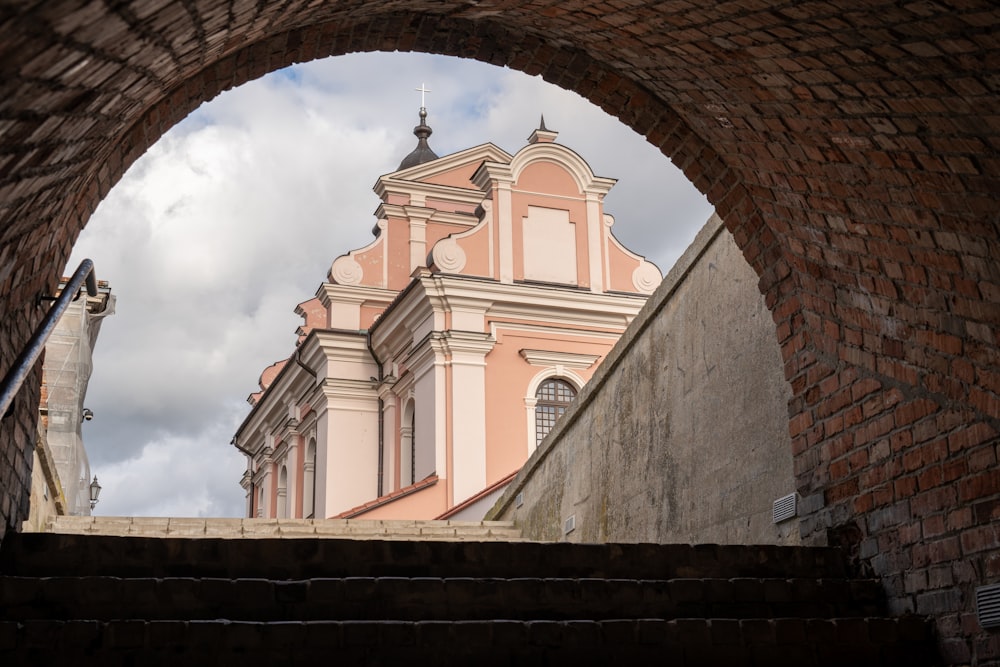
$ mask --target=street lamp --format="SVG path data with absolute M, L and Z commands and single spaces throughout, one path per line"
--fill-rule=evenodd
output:
M 102 488 L 98 482 L 96 474 L 93 480 L 89 486 L 90 494 L 90 507 L 92 511 L 98 502 L 101 489 Z

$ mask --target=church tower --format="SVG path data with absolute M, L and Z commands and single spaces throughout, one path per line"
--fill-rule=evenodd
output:
M 558 133 L 547 129 L 543 119 L 524 147 L 511 155 L 490 142 L 439 158 L 430 146 L 426 107 L 420 107 L 416 146 L 395 171 L 380 177 L 373 188 L 380 199 L 371 243 L 336 258 L 314 298 L 296 307 L 304 320 L 293 355 L 263 371 L 260 392 L 251 395 L 252 410 L 232 441 L 249 460 L 243 480 L 249 516 L 278 517 L 453 518 L 480 519 L 593 373 L 662 278 L 658 268 L 622 246 L 612 234 L 613 218 L 604 212 L 603 200 L 616 181 L 596 176 L 581 156 L 557 142 Z

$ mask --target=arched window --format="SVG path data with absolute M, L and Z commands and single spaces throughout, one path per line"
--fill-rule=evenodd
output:
M 277 494 L 277 505 L 276 518 L 288 518 L 287 487 L 288 475 L 286 466 L 282 465 L 279 475 Z
M 554 378 L 550 378 L 541 383 L 535 395 L 536 399 L 535 410 L 535 425 L 536 445 L 540 444 L 553 427 L 556 421 L 566 410 L 576 397 L 576 390 L 574 386 L 565 380 Z
M 314 518 L 315 514 L 315 508 L 316 486 L 315 479 L 316 457 L 316 443 L 315 439 L 310 438 L 306 449 L 305 458 L 303 464 L 303 504 L 304 502 L 303 515 L 306 518 Z

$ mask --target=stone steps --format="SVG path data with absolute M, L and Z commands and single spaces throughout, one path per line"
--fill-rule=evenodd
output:
M 476 665 L 591 665 L 624 664 L 760 666 L 873 665 L 935 665 L 932 625 L 920 617 L 885 618 L 882 591 L 876 582 L 853 577 L 838 549 L 763 546 L 615 545 L 455 540 L 300 539 L 164 538 L 38 533 L 7 535 L 0 550 L 0 665 L 43 664 L 158 665 L 162 664 L 267 665 L 334 663 Z
M 0 573 L 42 577 L 49 576 L 189 577 L 295 579 L 350 577 L 449 577 L 502 578 L 537 577 L 633 579 L 717 578 L 808 578 L 837 579 L 851 576 L 839 551 L 833 548 L 723 545 L 587 544 L 454 540 L 305 539 L 147 538 L 41 533 L 8 534 L 0 551 Z
M 299 623 L 263 623 L 223 621 L 66 621 L 0 622 L 0 656 L 12 664 L 42 664 L 62 657 L 68 664 L 133 665 L 287 665 L 328 664 L 391 665 L 475 665 L 479 667 L 518 665 L 629 665 L 648 664 L 678 666 L 775 667 L 827 666 L 832 667 L 920 666 L 932 664 L 927 647 L 932 646 L 928 624 L 911 617 L 898 619 L 622 619 L 598 621 L 533 621 L 501 620 L 450 622 L 423 621 L 413 622 L 320 621 Z
M 879 584 L 873 580 L 748 579 L 680 579 L 668 580 L 529 578 L 512 579 L 361 577 L 274 581 L 266 579 L 67 577 L 0 577 L 0 620 L 85 619 L 107 621 L 127 617 L 146 620 L 209 620 L 222 618 L 243 621 L 386 620 L 390 621 L 515 619 L 520 620 L 549 620 L 643 618 L 825 618 L 884 615 Z
M 54 516 L 49 522 L 46 532 L 64 534 L 162 538 L 169 537 L 229 539 L 319 538 L 401 540 L 464 540 L 487 541 L 492 540 L 519 541 L 522 533 L 510 522 L 496 521 L 404 520 L 326 519 L 245 519 L 76 516 Z

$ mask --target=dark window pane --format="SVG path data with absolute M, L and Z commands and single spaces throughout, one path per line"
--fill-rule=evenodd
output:
M 559 417 L 564 414 L 568 406 L 574 399 L 576 395 L 576 389 L 569 383 L 560 379 L 549 379 L 541 384 L 536 393 L 536 444 L 541 442 L 550 431 Z

